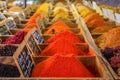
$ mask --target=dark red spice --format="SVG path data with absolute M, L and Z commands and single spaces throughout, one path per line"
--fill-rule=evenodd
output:
M 44 42 L 46 43 L 50 43 L 56 41 L 56 40 L 61 38 L 65 38 L 72 43 L 81 43 L 83 41 L 79 41 L 81 40 L 72 32 L 70 31 L 65 31 L 61 32 L 52 37 L 46 41 Z
M 27 31 L 20 31 L 18 32 L 13 36 L 9 38 L 2 42 L 2 44 L 20 44 L 23 40 L 25 36 L 27 33 Z
M 41 53 L 40 56 L 51 56 L 57 53 L 60 53 L 66 55 L 72 53 L 76 55 L 83 55 L 86 53 L 83 53 L 83 51 L 79 49 L 78 48 L 76 45 L 71 42 L 69 42 L 71 41 L 66 38 L 61 38 L 59 39 L 58 39 L 52 43 L 47 46 Z
M 37 64 L 34 68 L 32 73 L 32 77 L 94 77 L 92 73 L 90 73 L 88 69 L 83 65 L 81 61 L 80 61 L 71 54 L 66 56 L 60 55 L 55 55 L 51 57 L 46 60 L 43 61 Z

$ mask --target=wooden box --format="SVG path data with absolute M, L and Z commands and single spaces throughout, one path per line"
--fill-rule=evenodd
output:
M 13 57 L 18 68 L 20 72 L 21 76 L 21 78 L 28 77 L 26 78 L 30 77 L 32 70 L 34 66 L 34 62 L 31 56 L 31 52 L 29 50 L 26 45 L 26 42 L 23 42 L 16 51 L 14 55 L 13 56 Z
M 81 78 L 79 77 L 75 78 L 69 77 L 71 78 L 67 77 L 69 78 L 64 77 L 60 78 L 46 78 L 48 79 L 55 80 L 53 79 L 58 80 L 60 79 L 65 80 L 63 79 L 67 80 L 65 79 L 69 80 L 67 79 L 74 80 L 113 80 L 113 78 L 106 67 L 103 62 L 102 62 L 95 56 L 90 57 L 86 56 L 87 57 L 75 57 L 77 58 L 84 64 L 89 71 L 95 75 L 95 77 L 93 78 L 87 78 L 83 77 Z M 35 64 L 39 64 L 38 63 L 43 61 L 47 59 L 48 58 L 50 57 L 33 57 L 33 59 L 35 63 Z M 38 78 L 41 79 L 47 79 L 45 78 Z
M 116 80 L 120 80 L 120 76 L 117 75 L 117 74 L 112 68 L 109 62 L 109 65 L 106 65 L 109 70 L 114 78 Z M 101 35 L 102 35 L 102 33 L 100 34 L 92 34 L 92 36 L 94 39 L 94 40 Z M 105 57 L 102 58 L 107 59 Z M 104 64 L 106 64 L 105 61 Z M 97 46 L 97 43 L 96 44 Z M 106 61 L 107 61 L 107 60 L 106 59 Z
M 11 35 L 12 34 L 9 30 L 9 29 L 4 23 L 4 22 L 3 20 L 0 24 L 0 35 Z

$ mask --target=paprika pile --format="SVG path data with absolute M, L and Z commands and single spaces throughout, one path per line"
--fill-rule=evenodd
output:
M 48 28 L 50 29 L 48 30 L 43 34 L 50 34 L 55 33 L 55 34 L 60 32 L 63 31 L 68 30 L 69 29 L 69 25 L 68 27 L 64 22 L 60 21 L 58 21 L 56 22 Z
M 48 40 L 44 42 L 46 43 L 50 43 L 56 41 L 56 40 L 61 38 L 65 38 L 72 43 L 82 43 L 82 41 L 80 41 L 80 40 L 73 32 L 69 31 L 65 31 L 61 32 L 48 39 Z
M 34 14 L 29 20 L 26 27 L 28 29 L 30 29 L 34 27 L 38 28 L 37 23 L 36 22 L 37 18 L 41 18 L 41 15 L 39 14 Z
M 94 75 L 90 72 L 89 71 L 85 66 L 86 65 L 83 65 L 81 61 L 80 61 L 71 54 L 65 56 L 63 55 L 64 56 L 60 55 L 55 55 L 37 64 L 34 68 L 32 72 L 32 77 L 68 77 L 66 78 L 71 77 L 94 77 Z M 62 53 L 57 53 L 60 54 Z
M 56 40 L 50 44 L 41 52 L 40 56 L 52 56 L 57 53 L 62 53 L 59 55 L 63 54 L 62 55 L 66 55 L 71 53 L 77 56 L 78 55 L 82 55 L 80 56 L 87 55 L 89 54 L 85 53 L 74 44 L 72 43 L 74 42 L 69 42 L 71 41 L 66 38 L 61 38 Z M 65 53 L 66 54 L 64 54 L 64 53 Z

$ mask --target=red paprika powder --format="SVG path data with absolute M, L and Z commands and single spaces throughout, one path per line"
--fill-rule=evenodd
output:
M 72 43 L 82 43 L 82 41 L 80 41 L 80 40 L 73 32 L 69 31 L 65 31 L 61 32 L 50 38 L 46 41 L 44 42 L 46 43 L 50 43 L 56 41 L 57 39 L 64 38 L 71 42 Z
M 81 61 L 74 57 L 74 56 L 70 54 L 65 56 L 61 55 L 55 55 L 37 64 L 34 68 L 32 72 L 32 77 L 94 77 L 92 73 L 90 73 L 88 69 L 83 65 Z M 59 52 L 58 54 L 60 54 Z
M 64 31 L 69 29 L 69 25 L 68 27 L 64 22 L 60 21 L 58 21 L 56 22 L 48 28 L 50 29 L 43 34 L 52 34 L 53 33 L 53 29 L 55 34 L 60 32 L 63 31 Z
M 66 38 L 61 38 L 59 39 L 58 39 L 52 43 L 47 46 L 41 53 L 40 56 L 51 56 L 57 53 L 61 53 L 63 55 L 64 52 L 65 54 L 64 55 L 72 53 L 76 55 L 84 55 L 85 53 L 81 50 L 74 44 L 72 43 L 74 42 L 69 42 L 71 41 Z

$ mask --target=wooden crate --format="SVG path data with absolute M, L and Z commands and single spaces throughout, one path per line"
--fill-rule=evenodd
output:
M 54 80 L 54 79 L 57 80 L 62 79 L 62 80 L 66 79 L 69 80 L 67 79 L 73 80 L 71 79 L 76 80 L 113 80 L 113 79 L 112 75 L 108 72 L 108 70 L 104 64 L 102 63 L 104 62 L 99 61 L 99 59 L 95 56 L 90 57 L 86 56 L 84 57 L 77 57 L 88 69 L 88 70 L 96 76 L 95 78 L 84 78 L 86 77 L 79 78 L 81 77 L 74 78 L 70 77 L 72 78 L 63 78 L 65 77 L 59 78 L 48 78 L 46 79 Z M 33 59 L 35 63 L 35 64 L 39 64 L 38 63 L 43 61 L 47 59 L 48 58 L 50 57 L 33 57 Z M 41 79 L 45 79 L 46 78 L 43 78 Z
M 22 43 L 16 51 L 14 55 L 13 56 L 13 57 L 18 68 L 20 72 L 22 78 L 26 77 L 30 77 L 32 70 L 34 66 L 34 62 L 31 56 L 32 53 L 30 52 L 26 45 L 26 42 L 22 42 Z
M 18 16 L 20 20 L 25 20 L 25 17 L 24 13 L 19 13 Z
M 41 50 L 37 44 L 37 42 L 34 35 L 32 34 L 35 32 L 35 28 L 34 28 L 30 31 L 29 31 L 25 38 L 26 44 L 27 42 L 27 45 L 31 52 L 33 52 L 32 55 L 34 56 L 38 56 L 40 54 Z
M 11 20 L 11 19 L 6 19 L 4 20 L 4 23 L 9 28 L 9 30 L 13 30 L 14 29 L 14 30 L 21 30 L 21 29 L 24 29 L 26 27 L 26 24 L 21 24 L 21 20 L 19 24 L 16 24 L 14 20 Z M 18 19 L 17 15 L 16 17 L 14 17 L 15 20 L 17 18 Z M 19 20 L 18 21 L 19 21 Z
M 0 63 L 5 64 L 16 66 L 18 65 L 16 64 L 14 59 L 13 56 L 0 56 Z M 4 80 L 5 79 L 10 79 L 11 77 L 0 77 L 0 79 Z M 19 77 L 12 77 L 12 80 L 13 79 L 20 78 L 21 77 L 21 73 Z M 8 44 L 2 44 L 1 43 L 0 48 L 7 45 Z M 19 49 L 19 45 L 17 44 L 11 44 L 9 45 L 18 46 Z M 13 55 L 16 53 L 17 49 L 16 50 Z M 25 43 L 20 44 L 23 45 Z
M 13 29 L 17 28 L 16 25 L 16 24 L 13 20 L 9 19 L 5 19 L 4 22 L 4 23 L 9 29 Z
M 14 56 L 2 56 L 4 57 L 0 57 L 0 63 L 10 65 L 17 66 L 13 57 Z M 1 80 L 10 79 L 11 77 L 4 77 L 0 77 Z M 19 77 L 12 77 L 12 78 L 12 79 L 16 78 L 14 79 L 19 78 L 21 77 L 21 73 Z
M 12 34 L 9 30 L 9 29 L 4 23 L 4 22 L 3 20 L 0 24 L 0 35 L 11 35 Z
M 39 56 L 39 54 L 40 54 L 42 50 L 46 48 L 46 46 L 50 45 L 46 43 L 47 44 L 40 43 L 39 44 L 37 40 L 34 35 L 34 34 L 37 30 L 35 28 L 31 30 L 26 36 L 25 40 L 27 44 L 27 45 L 31 52 L 33 52 L 33 54 L 31 55 L 35 56 Z M 77 35 L 80 40 L 84 42 L 82 43 L 75 44 L 78 46 L 78 47 L 84 51 L 89 51 L 87 50 L 92 51 L 92 50 L 89 46 L 88 48 L 84 47 L 87 45 L 88 47 L 88 45 L 85 41 L 83 36 L 80 34 L 81 35 Z M 37 34 L 41 36 L 40 37 L 44 42 L 51 37 L 55 35 L 41 35 L 41 34 L 38 30 L 39 33 Z M 95 54 L 96 53 L 92 54 L 95 55 Z
M 17 14 L 13 19 L 15 20 L 13 21 L 17 24 L 15 25 L 20 24 L 21 24 L 21 22 Z
M 26 8 L 24 11 L 25 18 L 28 19 L 30 18 L 30 14 Z
M 18 48 L 19 47 L 19 44 L 0 44 L 0 49 L 3 48 L 4 46 L 7 46 L 10 45 L 10 46 L 16 46 Z M 12 57 L 13 55 L 10 56 L 10 55 L 7 55 L 7 53 L 6 54 L 4 52 L 5 56 L 1 55 L 0 57 L 8 57 L 9 56 L 9 57 Z M 10 48 L 9 51 L 11 51 Z M 14 53 L 11 53 L 14 54 Z M 12 52 L 14 52 L 12 51 Z M 16 49 L 17 50 L 17 49 Z
M 33 37 L 34 37 L 36 42 L 38 43 L 36 44 L 40 44 L 44 42 L 44 38 L 39 29 L 34 28 L 32 29 L 31 29 L 29 33 L 27 34 L 29 35 L 26 35 L 28 39 L 28 36 L 33 35 Z
M 116 75 L 118 74 L 116 73 L 115 72 L 112 68 L 110 64 L 108 61 L 109 64 L 107 65 L 106 65 L 110 72 L 114 78 L 116 80 L 120 80 L 120 76 Z M 95 39 L 104 33 L 98 33 L 96 34 L 92 34 L 93 39 L 96 41 Z M 107 59 L 105 57 L 103 58 Z M 106 64 L 105 61 L 104 64 Z M 97 43 L 96 44 L 97 46 Z M 107 61 L 108 60 L 106 60 L 106 61 Z
M 14 35 L 3 35 L 5 36 L 0 36 L 1 42 L 4 41 Z

